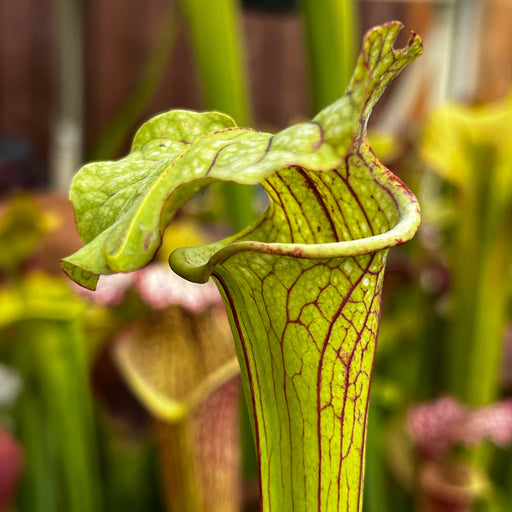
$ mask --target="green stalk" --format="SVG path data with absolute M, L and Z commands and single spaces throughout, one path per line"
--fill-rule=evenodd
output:
M 342 94 L 349 83 L 357 55 L 357 45 L 360 37 L 359 33 L 358 0 L 301 0 L 300 4 L 307 46 L 309 65 L 309 73 L 314 111 L 318 111 L 334 101 Z
M 24 379 L 25 388 L 17 403 L 15 413 L 15 420 L 17 424 L 17 434 L 22 443 L 25 458 L 24 463 L 23 473 L 16 503 L 16 510 L 20 512 L 45 512 L 49 510 L 58 510 L 57 491 L 57 473 L 54 462 L 54 456 L 55 442 L 48 428 L 42 405 L 37 392 L 37 386 L 31 376 L 31 355 L 24 345 L 24 339 L 12 339 L 22 347 L 15 351 L 14 362 Z
M 480 268 L 476 277 L 477 291 L 475 305 L 473 341 L 470 351 L 467 372 L 468 380 L 465 399 L 471 405 L 481 405 L 489 403 L 496 398 L 500 385 L 500 363 L 503 346 L 504 331 L 508 314 L 508 305 L 510 294 L 510 272 L 512 261 L 510 254 L 512 235 L 507 219 L 509 210 L 502 200 L 503 190 L 499 190 L 504 186 L 509 187 L 495 179 L 490 185 L 487 206 L 484 216 L 483 230 L 480 238 L 482 245 L 480 249 Z
M 43 320 L 31 322 L 27 333 L 38 339 L 34 347 L 34 355 L 37 361 L 42 394 L 47 408 L 49 427 L 55 436 L 56 446 L 56 461 L 61 472 L 62 483 L 57 492 L 62 496 L 66 496 L 63 509 L 73 512 L 95 512 L 101 510 L 99 491 L 100 485 L 97 462 L 91 399 L 88 388 L 87 365 L 85 346 L 81 328 L 77 321 L 63 322 L 50 322 Z
M 367 430 L 367 450 L 365 474 L 365 493 L 364 512 L 384 512 L 388 511 L 387 486 L 385 472 L 385 465 L 382 447 L 382 433 L 384 429 L 383 415 L 379 406 L 371 402 L 370 407 L 370 411 Z
M 76 301 L 66 285 L 56 278 L 34 275 L 19 282 L 15 288 L 4 290 L 0 297 L 0 327 L 8 325 L 13 336 L 10 349 L 27 385 L 19 404 L 19 430 L 25 446 L 28 464 L 19 511 L 39 511 L 95 512 L 102 511 L 101 494 L 90 390 L 88 379 L 88 363 L 82 323 L 82 306 Z
M 23 483 L 23 491 L 20 496 L 20 510 L 28 511 L 65 510 L 71 512 L 95 512 L 101 510 L 99 490 L 100 486 L 96 456 L 90 397 L 88 390 L 84 345 L 79 326 L 75 322 L 42 320 L 24 320 L 16 325 L 16 351 L 23 353 L 15 359 L 22 357 L 22 371 L 28 386 L 20 401 L 18 414 L 20 433 L 26 451 L 27 469 Z
M 251 117 L 248 81 L 245 65 L 240 20 L 241 16 L 237 0 L 179 0 L 188 25 L 192 44 L 197 62 L 205 105 L 209 109 L 224 112 L 233 117 L 239 126 L 248 126 Z M 222 185 L 225 204 L 225 214 L 233 229 L 238 231 L 250 223 L 254 218 L 253 200 L 254 192 L 252 188 L 232 183 L 226 183 Z
M 175 42 L 177 31 L 177 13 L 173 2 L 170 0 L 156 36 L 154 47 L 144 70 L 134 89 L 117 114 L 109 123 L 97 139 L 88 155 L 91 160 L 113 158 L 117 155 L 121 146 L 153 96 L 165 72 Z
M 468 198 L 459 206 L 460 210 L 465 212 L 464 221 L 459 224 L 454 263 L 453 290 L 454 315 L 451 320 L 448 335 L 447 355 L 448 359 L 448 390 L 464 401 L 472 399 L 468 393 L 469 381 L 472 377 L 467 374 L 467 368 L 474 343 L 474 337 L 477 311 L 476 307 L 482 260 L 480 251 L 481 241 L 478 235 L 479 213 L 474 200 Z
M 242 41 L 239 22 L 240 14 L 237 0 L 217 0 L 213 2 L 206 0 L 180 0 L 180 5 L 188 24 L 192 45 L 196 56 L 205 104 L 210 109 L 224 112 L 233 117 L 239 125 L 244 126 L 248 123 L 250 118 L 247 80 L 245 70 L 243 52 L 244 45 Z

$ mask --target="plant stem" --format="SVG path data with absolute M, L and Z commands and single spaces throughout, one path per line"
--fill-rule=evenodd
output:
M 324 0 L 320 2 L 313 0 L 301 0 L 300 4 L 304 26 L 308 52 L 313 105 L 313 110 L 318 111 L 333 102 L 343 93 L 349 82 L 357 55 L 359 36 L 357 9 L 357 0 Z
M 24 320 L 17 327 L 19 350 L 25 351 L 29 356 L 23 355 L 24 364 L 23 375 L 33 387 L 27 393 L 38 394 L 37 406 L 30 396 L 25 396 L 20 403 L 20 427 L 27 437 L 27 446 L 31 451 L 26 455 L 31 462 L 34 449 L 34 466 L 25 483 L 30 499 L 22 501 L 27 510 L 43 510 L 39 504 L 54 501 L 51 511 L 65 510 L 71 512 L 97 512 L 101 510 L 100 487 L 97 464 L 91 399 L 88 386 L 85 347 L 78 319 L 58 320 Z M 25 421 L 31 421 L 40 427 L 36 433 Z M 31 349 L 27 352 L 27 342 Z
M 510 287 L 503 283 L 504 276 L 509 275 L 510 263 L 509 251 L 511 236 L 505 221 L 506 215 L 506 198 L 502 197 L 504 193 L 504 184 L 494 178 L 498 170 L 494 170 L 491 176 L 486 175 L 481 177 L 487 184 L 477 182 L 463 198 L 459 208 L 466 213 L 459 229 L 459 237 L 456 256 L 454 294 L 455 311 L 449 345 L 451 390 L 467 404 L 475 406 L 486 404 L 495 398 L 499 383 L 499 367 L 508 298 Z M 476 171 L 482 167 L 477 165 Z
M 236 0 L 219 0 L 212 2 L 205 0 L 181 0 L 180 4 L 188 24 L 191 40 L 197 60 L 206 107 L 230 114 L 240 126 L 244 126 L 250 118 L 246 76 L 243 63 L 243 45 L 240 30 L 238 9 Z
M 31 371 L 30 355 L 23 345 L 23 340 L 19 340 L 22 349 L 16 350 L 14 362 L 24 379 L 25 385 L 25 391 L 21 394 L 16 407 L 15 417 L 18 424 L 17 433 L 23 445 L 25 459 L 23 472 L 16 504 L 18 512 L 45 512 L 49 510 L 58 511 L 56 491 L 56 472 L 53 458 L 54 442 L 51 435 L 45 435 L 48 431 L 42 408 L 42 404 L 33 387 L 33 379 L 29 378 Z
M 374 405 L 372 401 L 370 407 L 370 411 L 368 423 L 368 437 L 365 475 L 365 503 L 364 508 L 365 512 L 384 512 L 388 510 L 388 505 L 383 455 L 382 452 L 382 440 L 383 422 L 382 413 L 379 406 Z

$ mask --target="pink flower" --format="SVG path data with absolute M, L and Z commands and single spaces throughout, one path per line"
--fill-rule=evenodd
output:
M 202 285 L 189 282 L 180 277 L 171 270 L 167 265 L 154 263 L 135 273 L 135 287 L 144 302 L 155 309 L 164 309 L 169 306 L 174 305 L 178 305 L 193 313 L 198 313 L 205 310 L 210 306 L 221 302 L 221 297 L 216 287 L 212 281 Z
M 420 405 L 411 409 L 408 416 L 408 426 L 411 435 L 421 453 L 428 458 L 437 458 L 443 455 L 445 451 L 454 445 L 460 444 L 472 446 L 480 442 L 484 439 L 488 439 L 498 446 L 503 446 L 512 441 L 512 400 L 507 400 L 474 409 L 467 408 L 453 397 L 445 396 L 426 404 Z
M 128 290 L 135 289 L 144 303 L 156 310 L 160 310 L 173 305 L 179 305 L 192 313 L 199 313 L 212 305 L 221 303 L 221 297 L 213 282 L 209 282 L 203 285 L 188 282 L 177 275 L 165 264 L 154 263 L 134 272 L 100 276 L 96 291 L 87 290 L 73 283 L 75 289 L 81 296 L 103 306 L 116 306 L 122 303 Z
M 468 414 L 464 425 L 459 425 L 459 429 L 455 429 L 456 435 L 465 445 L 472 445 L 476 444 L 484 438 L 488 438 L 496 445 L 502 447 L 506 445 L 512 441 L 512 401 L 511 399 L 494 403 L 484 407 L 479 408 Z
M 460 422 L 464 422 L 467 414 L 465 409 L 454 397 L 446 396 L 429 403 L 416 406 L 411 409 L 408 415 L 408 425 L 410 434 L 421 452 L 425 455 L 434 458 L 443 452 L 453 444 L 452 432 Z
M 72 282 L 73 289 L 81 296 L 93 302 L 102 306 L 115 306 L 121 304 L 125 297 L 126 293 L 134 284 L 134 272 L 130 273 L 121 273 L 109 275 L 102 275 L 99 279 L 96 290 L 94 291 L 86 289 Z

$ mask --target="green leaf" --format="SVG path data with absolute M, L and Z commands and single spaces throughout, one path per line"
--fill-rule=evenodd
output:
M 391 79 L 421 53 L 421 41 L 415 34 L 404 49 L 392 48 L 401 24 L 395 21 L 371 30 L 364 38 L 363 48 L 345 95 L 309 122 L 295 125 L 274 135 L 233 126 L 230 120 L 217 114 L 167 113 L 146 124 L 136 137 L 132 153 L 120 163 L 91 164 L 80 171 L 73 184 L 72 197 L 77 207 L 78 227 L 88 245 L 62 263 L 71 278 L 93 288 L 99 273 L 131 270 L 150 261 L 162 237 L 162 232 L 179 206 L 196 191 L 214 180 L 263 185 L 270 199 L 269 208 L 250 227 L 228 239 L 205 246 L 175 250 L 169 260 L 175 272 L 192 281 L 205 282 L 212 275 L 221 290 L 233 330 L 247 398 L 252 405 L 253 423 L 258 446 L 262 510 L 284 512 L 329 511 L 361 511 L 366 423 L 372 366 L 380 313 L 381 288 L 387 249 L 411 239 L 421 220 L 417 201 L 405 185 L 380 163 L 371 150 L 366 137 L 367 120 L 374 105 Z

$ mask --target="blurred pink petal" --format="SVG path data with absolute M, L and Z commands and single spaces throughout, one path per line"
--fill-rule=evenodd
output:
M 485 438 L 489 439 L 498 446 L 503 447 L 512 441 L 512 400 L 500 401 L 485 407 L 479 408 L 469 414 L 465 424 L 460 426 L 456 437 L 465 444 L 473 445 Z
M 75 291 L 81 296 L 97 304 L 104 306 L 114 306 L 118 305 L 123 301 L 127 291 L 134 285 L 134 272 L 130 273 L 121 273 L 109 275 L 101 275 L 98 282 L 96 291 L 88 290 L 74 283 L 72 285 Z
M 429 403 L 412 408 L 408 416 L 408 424 L 410 433 L 418 448 L 422 454 L 428 457 L 435 458 L 443 454 L 447 449 L 456 444 L 474 445 L 485 439 L 489 439 L 498 446 L 504 446 L 512 441 L 512 400 L 497 402 L 490 405 L 471 410 L 465 407 L 453 397 L 442 397 Z
M 90 291 L 73 283 L 73 287 L 79 295 L 102 306 L 116 306 L 122 303 L 128 290 L 133 287 L 145 303 L 152 308 L 160 310 L 173 305 L 178 305 L 192 313 L 199 313 L 212 305 L 221 303 L 221 297 L 215 285 L 211 281 L 205 284 L 199 284 L 188 282 L 174 273 L 167 264 L 153 263 L 135 272 L 100 276 L 96 291 Z
M 4 431 L 0 429 L 0 512 L 4 512 L 8 509 L 15 494 L 16 487 L 22 468 L 22 454 L 21 449 L 16 441 Z
M 454 397 L 446 396 L 428 403 L 413 407 L 409 413 L 408 418 L 408 426 L 412 437 L 419 449 L 423 454 L 434 458 L 444 452 L 447 448 L 453 444 L 453 431 L 456 426 L 466 420 L 467 411 L 463 405 L 458 402 Z
M 135 285 L 138 292 L 143 301 L 150 306 L 156 309 L 164 309 L 169 306 L 174 305 L 178 305 L 193 313 L 199 313 L 214 304 L 219 304 L 221 300 L 220 294 L 212 281 L 202 285 L 189 282 L 175 274 L 167 265 L 154 263 L 135 273 Z

